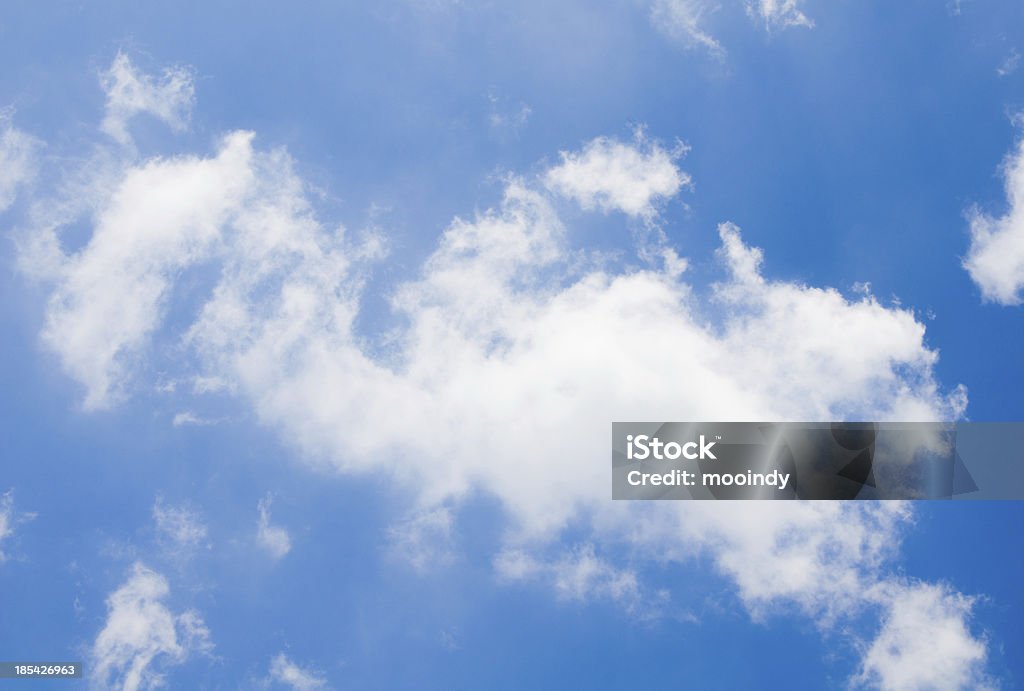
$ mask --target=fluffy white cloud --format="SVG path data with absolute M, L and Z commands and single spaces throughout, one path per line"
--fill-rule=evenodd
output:
M 700 553 L 708 553 L 717 569 L 736 583 L 739 595 L 755 618 L 764 618 L 778 609 L 798 610 L 828 623 L 877 603 L 864 595 L 887 578 L 885 567 L 899 546 L 902 529 L 910 515 L 909 505 L 898 502 L 854 504 L 834 502 L 762 503 L 746 504 L 739 509 L 712 502 L 673 502 L 663 509 L 658 505 L 634 513 L 621 537 L 632 545 L 649 549 L 652 555 L 670 561 L 683 561 Z M 614 533 L 622 518 L 603 526 L 606 532 Z
M 590 142 L 579 152 L 562 152 L 560 164 L 548 170 L 545 175 L 545 182 L 548 188 L 575 201 L 584 209 L 600 209 L 606 212 L 616 210 L 630 215 L 649 218 L 654 215 L 658 202 L 675 196 L 684 185 L 691 184 L 690 176 L 675 166 L 675 160 L 679 154 L 666 151 L 659 144 L 644 141 L 638 134 L 638 143 L 632 145 L 604 137 L 598 137 Z
M 207 259 L 218 248 L 221 227 L 238 208 L 252 183 L 250 133 L 239 132 L 226 137 L 217 156 L 206 160 L 193 157 L 153 160 L 127 171 L 118 186 L 106 195 L 89 244 L 76 254 L 65 258 L 59 269 L 59 283 L 51 298 L 42 340 L 59 354 L 64 369 L 88 389 L 84 404 L 87 409 L 105 408 L 118 396 L 121 383 L 131 368 L 131 361 L 161 319 L 172 277 L 196 262 Z
M 813 27 L 813 22 L 798 8 L 803 4 L 803 0 L 748 0 L 747 6 L 749 15 L 763 21 L 767 30 L 792 26 Z
M 860 674 L 855 681 L 867 687 L 899 691 L 912 691 L 972 689 L 982 691 L 995 687 L 985 673 L 984 665 L 987 655 L 985 642 L 971 634 L 967 626 L 972 606 L 971 600 L 941 585 L 920 583 L 908 584 L 889 583 L 879 588 L 879 596 L 885 601 L 887 610 L 880 631 L 865 653 Z
M 0 212 L 5 211 L 14 201 L 18 188 L 33 177 L 36 169 L 36 152 L 40 144 L 36 139 L 12 126 L 9 112 L 0 110 Z
M 1008 207 L 1005 215 L 994 217 L 975 209 L 969 215 L 971 243 L 963 265 L 980 289 L 985 299 L 1006 305 L 1021 305 L 1024 285 L 1024 137 L 1004 162 L 1005 189 Z
M 164 603 L 169 594 L 169 587 L 165 577 L 136 562 L 126 582 L 107 598 L 108 616 L 92 647 L 92 681 L 99 687 L 132 691 L 162 686 L 163 676 L 159 669 L 183 663 L 193 652 L 208 652 L 213 648 L 208 631 L 199 615 L 191 609 L 176 616 Z
M 102 125 L 104 131 L 122 144 L 132 141 L 127 126 L 130 119 L 140 113 L 149 114 L 161 120 L 175 130 L 182 130 L 188 125 L 194 98 L 194 85 L 191 71 L 181 67 L 166 68 L 159 78 L 138 71 L 126 54 L 118 53 L 110 68 L 101 75 L 101 82 L 107 98 L 105 116 Z
M 270 510 L 272 499 L 269 494 L 258 502 L 257 542 L 273 559 L 281 559 L 291 551 L 291 541 L 288 533 L 284 528 L 270 524 Z
M 344 472 L 389 473 L 414 496 L 420 515 L 435 534 L 451 529 L 437 511 L 470 492 L 482 492 L 498 500 L 511 520 L 495 566 L 505 579 L 543 579 L 568 598 L 608 598 L 629 605 L 644 592 L 635 572 L 615 565 L 603 548 L 623 544 L 645 550 L 650 559 L 683 561 L 705 551 L 757 617 L 786 602 L 826 621 L 888 606 L 867 593 L 893 581 L 886 561 L 910 512 L 901 504 L 611 503 L 607 426 L 613 420 L 949 419 L 961 416 L 966 402 L 962 388 L 942 392 L 933 374 L 938 355 L 925 342 L 925 326 L 908 310 L 884 306 L 867 293 L 849 299 L 838 291 L 765 278 L 762 251 L 747 245 L 734 224 L 720 225 L 722 280 L 710 288 L 685 281 L 685 262 L 666 250 L 653 257 L 641 245 L 639 267 L 612 269 L 575 244 L 584 228 L 566 228 L 556 210 L 552 192 L 603 212 L 618 210 L 656 226 L 658 205 L 690 181 L 669 152 L 652 142 L 623 143 L 599 137 L 535 179 L 511 178 L 497 207 L 451 223 L 418 274 L 394 288 L 390 304 L 403 323 L 385 356 L 369 350 L 355 328 L 365 275 L 379 253 L 318 222 L 285 153 L 258 151 L 249 133 L 228 134 L 216 155 L 134 162 L 98 206 L 92 238 L 80 252 L 61 259 L 44 335 L 71 375 L 86 386 L 86 405 L 107 405 L 130 386 L 133 359 L 145 359 L 147 339 L 164 328 L 176 278 L 197 262 L 218 266 L 217 283 L 175 343 L 194 356 L 199 368 L 180 377 L 216 381 L 246 402 L 311 461 Z M 269 497 L 259 504 L 259 542 L 277 557 L 291 548 L 287 532 L 270 524 Z M 548 559 L 571 520 L 591 526 L 586 546 Z
M 272 660 L 270 668 L 270 677 L 272 681 L 289 687 L 294 691 L 310 691 L 314 689 L 327 689 L 327 682 L 321 674 L 301 667 L 292 661 L 283 653 L 279 653 Z

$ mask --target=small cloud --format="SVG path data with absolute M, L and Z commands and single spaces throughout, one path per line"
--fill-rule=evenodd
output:
M 0 564 L 7 560 L 7 556 L 3 550 L 3 543 L 13 536 L 15 526 L 22 523 L 28 522 L 36 517 L 36 513 L 16 513 L 14 506 L 13 490 L 10 490 L 0 496 Z
M 501 551 L 494 560 L 493 566 L 499 579 L 507 581 L 525 581 L 535 576 L 542 568 L 542 564 L 523 550 L 513 549 Z
M 156 392 L 163 394 L 172 394 L 176 391 L 177 383 L 173 378 L 168 380 L 159 380 L 154 387 Z
M 194 99 L 194 82 L 192 72 L 184 67 L 170 67 L 165 69 L 159 78 L 140 72 L 124 53 L 118 53 L 110 68 L 101 75 L 101 83 L 107 97 L 106 112 L 102 125 L 104 131 L 122 144 L 130 144 L 131 138 L 127 129 L 128 122 L 137 114 L 147 113 L 159 119 L 176 131 L 184 130 L 188 124 Z
M 281 559 L 291 551 L 291 542 L 288 532 L 282 527 L 271 525 L 270 520 L 270 507 L 273 500 L 269 492 L 258 504 L 259 517 L 258 521 L 257 538 L 259 544 L 275 559 Z
M 654 27 L 672 39 L 689 48 L 702 48 L 715 58 L 722 59 L 725 55 L 725 51 L 721 44 L 703 28 L 703 22 L 707 15 L 717 11 L 719 6 L 707 0 L 654 0 L 651 7 L 650 20 Z
M 626 143 L 606 137 L 598 137 L 589 142 L 578 152 L 561 152 L 561 163 L 545 172 L 544 181 L 548 189 L 574 200 L 585 210 L 596 209 L 606 212 L 618 210 L 630 216 L 648 218 L 654 216 L 661 201 L 675 196 L 683 187 L 691 184 L 691 177 L 677 167 L 675 160 L 685 152 L 684 146 L 673 152 L 665 149 L 656 142 L 649 142 L 639 130 L 634 143 Z
M 803 0 L 748 0 L 747 5 L 748 14 L 755 19 L 759 19 L 764 23 L 766 30 L 771 31 L 772 29 L 799 26 L 810 28 L 814 26 L 814 22 L 799 10 L 799 6 Z
M 1019 67 L 1021 59 L 1020 53 L 1014 48 L 1000 66 L 999 66 L 996 71 L 999 77 L 1006 77 L 1016 72 Z
M 520 104 L 517 109 L 509 113 L 492 112 L 489 117 L 490 126 L 496 129 L 517 131 L 525 125 L 532 111 L 530 107 L 525 104 Z
M 865 296 L 870 296 L 872 293 L 871 282 L 862 282 L 858 281 L 853 283 L 851 287 L 852 292 Z
M 164 603 L 170 592 L 167 580 L 162 576 L 138 562 L 133 565 L 129 578 L 107 598 L 108 616 L 91 649 L 93 685 L 104 688 L 119 688 L 127 691 L 162 686 L 164 676 L 160 669 L 183 663 L 192 653 L 209 653 L 213 647 L 208 630 L 198 613 L 191 609 L 176 616 Z
M 294 691 L 311 691 L 315 689 L 327 689 L 326 679 L 319 672 L 303 668 L 292 661 L 282 652 L 277 655 L 272 659 L 270 669 L 270 679 L 274 682 L 287 686 Z
M 0 212 L 4 211 L 14 202 L 18 189 L 33 178 L 36 172 L 37 151 L 41 143 L 33 137 L 11 126 L 11 110 L 0 109 Z
M 1009 154 L 1003 164 L 1004 185 L 1008 208 L 1002 216 L 989 215 L 976 208 L 968 212 L 971 240 L 963 265 L 981 291 L 984 300 L 1010 306 L 1024 303 L 1024 137 L 1014 151 Z
M 430 568 L 446 565 L 452 561 L 453 553 L 451 544 L 452 536 L 453 517 L 450 510 L 444 506 L 420 513 L 391 527 L 388 532 L 391 553 L 398 558 L 410 564 L 416 571 L 423 572 Z
M 194 394 L 218 393 L 229 388 L 223 378 L 215 376 L 196 376 L 193 381 L 193 385 L 192 389 Z
M 439 641 L 443 649 L 449 652 L 454 652 L 460 649 L 460 645 L 458 639 L 456 630 L 444 630 L 440 632 Z
M 207 539 L 207 528 L 198 513 L 186 507 L 176 507 L 164 505 L 162 498 L 157 498 L 153 508 L 153 518 L 159 535 L 175 547 L 188 550 L 199 546 Z
M 358 241 L 353 248 L 352 256 L 362 261 L 378 261 L 387 257 L 390 251 L 389 241 L 386 235 L 378 229 L 374 228 L 367 228 L 359 233 Z
M 530 106 L 522 102 L 511 105 L 507 103 L 493 88 L 487 95 L 489 106 L 488 122 L 492 130 L 500 136 L 515 135 L 526 125 L 532 112 Z
M 10 491 L 0 497 L 0 544 L 13 533 L 13 529 L 12 525 L 13 519 L 13 503 L 12 492 Z M 0 563 L 6 559 L 4 553 L 0 550 Z
M 628 569 L 620 569 L 598 556 L 593 544 L 583 544 L 551 561 L 541 560 L 520 549 L 507 549 L 498 554 L 493 563 L 494 568 L 499 580 L 510 582 L 522 582 L 538 580 L 549 582 L 559 597 L 564 599 L 585 602 L 596 600 L 607 600 L 620 605 L 628 612 L 644 619 L 661 616 L 660 608 L 666 604 L 669 597 L 667 591 L 645 592 L 641 587 L 635 571 Z
M 174 427 L 178 427 L 190 425 L 195 426 L 203 426 L 215 424 L 215 420 L 200 417 L 191 411 L 183 411 L 176 414 L 171 422 Z

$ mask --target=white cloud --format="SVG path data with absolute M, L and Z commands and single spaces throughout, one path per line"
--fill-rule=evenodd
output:
M 13 504 L 13 491 L 8 491 L 0 497 L 0 547 L 2 547 L 4 541 L 13 534 L 15 519 Z M 0 548 L 0 563 L 6 560 L 6 556 Z
M 701 48 L 720 60 L 725 57 L 726 51 L 722 44 L 703 27 L 707 17 L 720 9 L 720 5 L 713 0 L 652 0 L 650 18 L 654 27 L 672 39 L 689 48 Z M 796 26 L 813 27 L 815 23 L 800 10 L 805 0 L 744 0 L 749 18 L 762 24 L 767 31 Z
M 270 507 L 273 500 L 269 494 L 258 502 L 258 511 L 257 540 L 260 546 L 274 559 L 281 559 L 291 551 L 291 541 L 288 533 L 284 528 L 270 524 Z
M 3 550 L 3 543 L 14 535 L 16 525 L 30 521 L 36 517 L 36 513 L 16 512 L 14 502 L 14 493 L 12 488 L 0 496 L 0 564 L 7 560 L 8 556 Z
M 292 661 L 283 653 L 279 653 L 272 660 L 270 668 L 270 678 L 277 683 L 288 686 L 294 691 L 310 691 L 314 689 L 327 689 L 326 679 L 318 672 L 302 668 Z
M 861 685 L 895 691 L 914 691 L 971 689 L 981 691 L 996 687 L 983 671 L 987 653 L 985 641 L 971 634 L 967 626 L 973 601 L 939 584 L 897 584 L 889 583 L 879 588 L 879 596 L 884 600 L 887 611 L 878 634 L 865 653 L 860 673 L 855 681 Z
M 449 564 L 453 559 L 452 536 L 454 518 L 450 509 L 446 507 L 437 507 L 417 513 L 394 525 L 388 530 L 389 550 L 394 556 L 408 563 L 416 570 L 421 572 Z
M 9 491 L 0 497 L 0 545 L 14 532 L 14 528 L 10 525 L 13 523 L 14 503 Z M 0 551 L 0 562 L 4 561 L 6 557 L 2 551 Z
M 748 13 L 753 17 L 761 20 L 769 31 L 775 28 L 783 28 L 793 26 L 813 27 L 814 23 L 799 9 L 804 0 L 747 0 Z
M 194 86 L 192 72 L 182 67 L 167 68 L 159 78 L 140 72 L 125 54 L 119 53 L 115 58 L 110 68 L 101 75 L 101 83 L 107 97 L 105 117 L 102 124 L 102 130 L 124 145 L 131 141 L 127 126 L 131 118 L 140 113 L 149 114 L 163 121 L 174 130 L 184 130 L 188 124 L 194 99 Z
M 172 426 L 176 427 L 189 426 L 203 426 L 212 424 L 216 421 L 201 417 L 190 411 L 182 411 L 175 414 L 172 420 Z
M 442 630 L 439 636 L 439 643 L 443 649 L 449 652 L 453 652 L 458 650 L 461 648 L 456 630 Z
M 489 116 L 489 122 L 492 128 L 503 131 L 518 132 L 526 123 L 533 110 L 525 104 L 520 103 L 518 107 L 509 112 L 501 112 L 492 110 Z
M 0 212 L 5 211 L 14 202 L 18 189 L 34 176 L 37 164 L 36 157 L 39 141 L 11 125 L 11 115 L 9 111 L 0 110 Z
M 599 137 L 591 141 L 579 152 L 561 152 L 561 163 L 547 171 L 544 180 L 548 188 L 575 201 L 584 209 L 599 209 L 605 212 L 620 211 L 628 215 L 649 218 L 655 214 L 658 203 L 676 195 L 682 187 L 691 184 L 691 177 L 676 166 L 675 160 L 682 152 L 668 152 L 655 142 L 647 142 L 638 134 L 638 141 L 632 145 L 604 137 Z
M 1020 53 L 1014 48 L 1007 57 L 996 70 L 998 76 L 1005 77 L 1015 73 L 1020 64 L 1021 58 Z
M 227 385 L 223 380 L 218 377 L 207 377 L 199 376 L 194 378 L 192 387 L 193 393 L 198 394 L 214 393 L 222 391 L 226 389 Z
M 166 506 L 159 497 L 153 506 L 153 517 L 158 533 L 163 539 L 167 540 L 177 549 L 191 550 L 201 546 L 207 538 L 207 527 L 198 513 L 186 507 Z
M 736 583 L 739 595 L 754 616 L 761 619 L 778 610 L 798 610 L 810 616 L 831 622 L 874 603 L 866 599 L 863 593 L 885 579 L 884 568 L 898 548 L 902 529 L 910 515 L 910 506 L 897 502 L 858 505 L 836 502 L 801 502 L 790 505 L 768 502 L 751 504 L 738 510 L 711 502 L 695 502 L 662 510 L 656 508 L 632 518 L 629 537 L 634 544 L 643 545 L 671 561 L 682 561 L 700 551 L 709 553 L 718 570 Z
M 703 28 L 703 21 L 707 15 L 717 11 L 718 5 L 708 0 L 653 0 L 651 7 L 650 19 L 655 28 L 671 38 L 690 48 L 701 48 L 706 50 L 713 56 L 720 58 L 724 57 L 725 51 L 721 44 Z
M 1005 190 L 1008 208 L 1004 215 L 995 218 L 974 208 L 969 215 L 971 243 L 963 265 L 980 289 L 984 299 L 1006 305 L 1017 305 L 1022 303 L 1021 291 L 1024 286 L 1024 137 L 1004 162 Z
M 216 157 L 209 159 L 186 157 L 153 160 L 127 171 L 119 184 L 102 203 L 89 244 L 77 253 L 61 259 L 58 287 L 51 296 L 42 340 L 59 355 L 64 369 L 86 387 L 85 409 L 107 408 L 117 397 L 131 369 L 131 363 L 162 316 L 173 276 L 198 261 L 208 258 L 220 241 L 220 228 L 237 210 L 252 182 L 250 134 L 238 131 L 225 139 Z
M 493 88 L 487 95 L 489 110 L 488 121 L 492 131 L 500 135 L 516 135 L 526 124 L 533 111 L 526 103 L 510 104 Z
M 218 283 L 195 311 L 196 321 L 170 337 L 196 360 L 198 370 L 175 378 L 211 378 L 239 397 L 309 460 L 344 472 L 389 473 L 411 493 L 429 528 L 442 534 L 451 527 L 432 512 L 474 491 L 496 498 L 510 519 L 495 567 L 504 578 L 540 578 L 566 597 L 611 599 L 629 606 L 644 591 L 636 573 L 603 556 L 602 545 L 634 544 L 653 560 L 687 560 L 704 551 L 733 583 L 752 613 L 764 617 L 786 602 L 824 621 L 884 607 L 861 594 L 892 580 L 887 560 L 910 513 L 903 504 L 710 504 L 694 502 L 616 503 L 608 500 L 607 426 L 611 420 L 950 419 L 963 414 L 964 390 L 941 391 L 933 373 L 939 355 L 925 343 L 925 327 L 910 310 L 883 306 L 867 291 L 851 299 L 832 289 L 771 280 L 762 272 L 763 252 L 746 244 L 734 224 L 720 225 L 722 280 L 711 288 L 683 281 L 684 260 L 614 270 L 574 244 L 581 229 L 565 227 L 556 210 L 552 190 L 602 212 L 618 210 L 656 227 L 658 206 L 690 182 L 669 151 L 643 139 L 631 145 L 599 137 L 535 179 L 511 178 L 497 207 L 451 223 L 418 274 L 395 287 L 391 307 L 404 324 L 386 357 L 368 351 L 354 326 L 372 253 L 316 220 L 286 153 L 257 151 L 249 133 L 232 133 L 212 158 L 184 157 L 131 163 L 112 194 L 98 200 L 92 238 L 78 254 L 64 258 L 48 310 L 45 337 L 72 376 L 87 386 L 87 406 L 109 405 L 132 384 L 130 363 L 147 358 L 146 340 L 163 328 L 175 281 L 184 268 L 199 262 L 218 266 Z M 288 532 L 270 524 L 269 497 L 259 503 L 258 542 L 277 558 L 290 550 Z M 584 547 L 548 558 L 571 520 L 591 530 Z
M 597 555 L 593 544 L 581 544 L 551 560 L 543 560 L 522 549 L 506 549 L 495 556 L 494 567 L 499 578 L 508 581 L 525 581 L 538 580 L 550 584 L 558 596 L 565 599 L 583 602 L 595 600 L 607 600 L 617 603 L 633 614 L 643 618 L 657 618 L 661 613 L 659 609 L 667 603 L 668 593 L 653 593 L 642 590 L 635 570 L 619 568 Z
M 183 663 L 193 652 L 205 653 L 213 650 L 208 631 L 197 612 L 190 610 L 175 616 L 164 603 L 169 594 L 169 587 L 164 577 L 137 562 L 125 583 L 107 598 L 108 617 L 92 648 L 92 681 L 99 687 L 131 691 L 160 687 L 163 683 L 162 668 Z

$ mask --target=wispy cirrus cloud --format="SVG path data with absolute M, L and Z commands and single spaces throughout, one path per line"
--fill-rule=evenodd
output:
M 721 58 L 725 56 L 725 50 L 719 41 L 706 31 L 704 26 L 707 16 L 717 11 L 718 5 L 708 0 L 654 0 L 651 5 L 650 18 L 652 25 L 663 34 L 689 48 L 699 48 L 705 50 L 714 57 Z
M 101 83 L 107 98 L 105 115 L 102 125 L 102 130 L 122 144 L 130 143 L 131 137 L 128 131 L 128 122 L 137 115 L 147 114 L 157 118 L 176 130 L 183 130 L 188 124 L 194 99 L 194 82 L 192 72 L 184 67 L 167 67 L 159 77 L 140 72 L 125 53 L 119 53 L 109 68 L 101 74 Z
M 13 114 L 11 110 L 0 110 L 0 212 L 5 211 L 14 201 L 18 189 L 31 180 L 35 174 L 38 164 L 37 155 L 42 142 L 12 125 Z
M 706 27 L 709 17 L 721 10 L 721 3 L 716 0 L 653 0 L 650 6 L 650 19 L 653 26 L 662 33 L 684 46 L 693 49 L 700 49 L 720 60 L 725 58 L 727 51 L 720 41 L 712 35 Z M 814 27 L 814 22 L 800 9 L 805 0 L 745 0 L 746 14 L 769 32 L 792 27 Z

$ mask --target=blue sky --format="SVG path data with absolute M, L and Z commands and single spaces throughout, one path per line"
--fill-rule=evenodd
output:
M 156 8 L 136 4 L 10 3 L 0 19 L 0 224 L 3 228 L 3 424 L 0 445 L 0 659 L 82 659 L 91 688 L 637 688 L 1016 688 L 1020 683 L 1024 513 L 1017 502 L 804 506 L 612 504 L 607 476 L 607 425 L 614 419 L 1021 419 L 1024 156 L 1019 146 L 1024 108 L 1024 6 L 1011 2 L 710 2 L 518 3 L 387 0 L 379 3 L 236 6 L 211 2 Z

